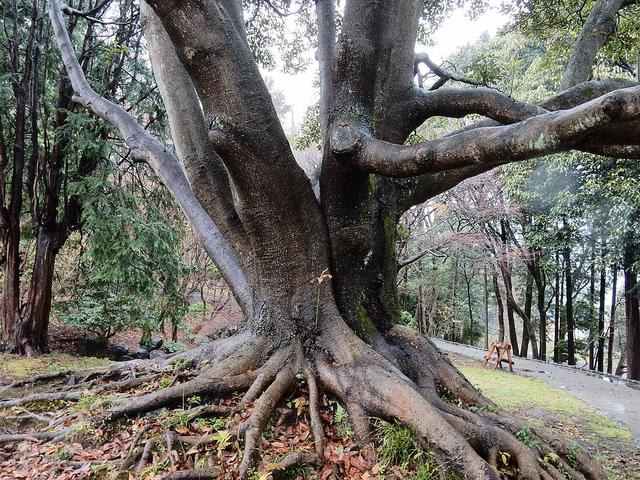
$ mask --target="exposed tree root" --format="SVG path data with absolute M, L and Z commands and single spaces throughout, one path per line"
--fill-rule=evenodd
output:
M 38 440 L 44 440 L 46 441 L 55 439 L 55 438 L 63 436 L 70 432 L 68 429 L 64 430 L 49 432 L 37 432 L 0 435 L 0 444 L 14 442 Z
M 162 480 L 207 480 L 218 479 L 221 473 L 220 469 L 206 468 L 197 468 L 199 469 L 194 469 L 176 472 L 168 474 L 162 477 Z
M 293 368 L 285 368 L 278 373 L 274 381 L 264 392 L 256 402 L 251 415 L 244 427 L 245 439 L 245 445 L 243 458 L 239 468 L 240 475 L 245 476 L 248 471 L 253 465 L 257 448 L 263 431 L 277 404 L 287 391 L 288 389 L 292 388 L 295 382 L 295 374 Z
M 309 368 L 305 368 L 305 375 L 309 391 L 309 410 L 310 420 L 314 442 L 315 451 L 317 456 L 321 457 L 324 452 L 325 437 L 319 410 L 319 394 L 315 375 L 311 372 Z
M 277 463 L 269 464 L 265 466 L 265 471 L 270 472 L 277 472 L 286 470 L 297 465 L 306 464 L 318 464 L 320 460 L 319 455 L 312 453 L 296 452 L 287 455 Z
M 305 378 L 308 389 L 308 415 L 315 453 L 296 452 L 267 467 L 274 470 L 287 468 L 299 463 L 317 463 L 324 458 L 325 438 L 320 411 L 320 388 L 342 400 L 346 406 L 356 438 L 363 444 L 370 443 L 369 416 L 397 421 L 410 427 L 446 470 L 454 471 L 476 480 L 511 478 L 535 480 L 605 480 L 605 472 L 585 452 L 543 430 L 501 413 L 469 383 L 427 339 L 405 327 L 393 327 L 378 344 L 382 356 L 354 336 L 346 346 L 338 342 L 318 342 L 317 346 L 304 352 L 300 344 L 273 348 L 270 342 L 242 334 L 213 346 L 199 347 L 197 357 L 192 353 L 176 358 L 173 385 L 141 395 L 123 393 L 106 408 L 88 418 L 94 425 L 182 404 L 194 396 L 205 398 L 205 403 L 182 411 L 182 416 L 187 422 L 206 415 L 227 414 L 247 408 L 248 419 L 228 430 L 229 438 L 244 438 L 244 452 L 239 469 L 240 476 L 246 476 L 254 466 L 265 427 L 282 399 L 298 386 L 297 378 Z M 122 392 L 141 387 L 167 373 L 171 364 L 148 363 L 149 370 L 138 363 L 121 368 L 89 372 L 73 387 L 58 384 L 54 391 L 38 393 L 0 403 L 1 408 L 28 403 L 50 402 L 54 400 L 79 401 L 87 391 L 82 388 L 91 385 L 89 393 Z M 142 472 L 154 458 L 154 449 L 163 443 L 166 462 L 174 467 L 177 453 L 217 442 L 216 435 L 154 434 L 147 438 L 148 430 L 141 429 L 118 464 L 120 470 Z M 36 420 L 60 427 L 57 431 L 12 433 L 0 436 L 0 443 L 28 440 L 55 441 L 72 433 L 73 414 L 53 422 L 48 416 L 25 411 L 15 421 Z M 169 474 L 162 478 L 215 478 L 220 473 L 214 468 L 194 468 Z M 235 392 L 245 392 L 238 406 L 218 405 L 210 401 Z M 46 379 L 52 383 L 70 375 L 61 373 Z M 184 370 L 185 362 L 189 362 L 190 369 Z

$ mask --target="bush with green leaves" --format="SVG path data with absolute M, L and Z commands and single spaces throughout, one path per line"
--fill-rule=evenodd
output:
M 81 253 L 78 262 L 76 283 L 65 293 L 66 299 L 56 304 L 56 314 L 65 324 L 85 330 L 95 339 L 103 343 L 120 331 L 136 328 L 143 330 L 143 338 L 149 338 L 152 331 L 164 330 L 164 324 L 179 325 L 189 308 L 180 282 L 189 272 L 179 256 L 182 222 L 171 213 L 176 211 L 164 189 L 157 186 L 146 167 L 137 165 L 135 181 L 125 181 L 110 168 L 106 168 L 98 175 L 86 179 L 75 185 L 76 194 L 84 198 L 82 238 L 80 242 Z

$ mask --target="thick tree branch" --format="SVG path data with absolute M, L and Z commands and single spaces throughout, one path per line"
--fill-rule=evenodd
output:
M 615 32 L 616 24 L 616 13 L 626 4 L 625 0 L 598 0 L 594 5 L 574 45 L 571 57 L 561 84 L 561 91 L 589 80 L 597 53 L 609 37 Z
M 197 0 L 167 1 L 148 0 L 149 4 L 159 17 L 180 61 L 189 75 L 201 101 L 211 141 L 229 173 L 234 194 L 234 205 L 248 237 L 255 260 L 255 296 L 271 288 L 282 288 L 282 278 L 313 277 L 328 264 L 326 244 L 318 240 L 326 235 L 319 206 L 307 177 L 296 161 L 279 120 L 271 98 L 247 42 L 240 2 L 236 0 L 221 0 L 214 2 L 201 2 Z M 285 253 L 289 245 L 309 245 L 307 255 L 293 259 Z M 283 259 L 274 263 L 273 258 Z
M 472 114 L 478 114 L 494 120 L 499 123 L 504 124 L 514 123 L 536 115 L 547 113 L 547 109 L 539 106 L 517 101 L 503 93 L 496 90 L 483 88 L 475 89 L 466 89 L 445 88 L 432 91 L 428 91 L 417 89 L 412 90 L 406 101 L 399 102 L 397 108 L 404 112 L 404 131 L 408 133 L 419 127 L 426 119 L 436 116 L 459 118 Z
M 318 49 L 316 54 L 319 65 L 320 75 L 320 122 L 322 137 L 325 137 L 328 127 L 328 117 L 333 88 L 333 69 L 335 58 L 336 26 L 335 23 L 335 0 L 316 0 L 316 11 L 318 34 Z
M 251 251 L 242 225 L 234 207 L 229 177 L 221 159 L 214 149 L 209 139 L 204 117 L 199 100 L 190 78 L 177 56 L 174 48 L 159 19 L 153 10 L 146 2 L 141 1 L 140 8 L 143 31 L 148 43 L 149 54 L 154 75 L 168 116 L 172 138 L 178 157 L 184 168 L 193 191 L 199 201 L 233 247 L 236 254 L 243 265 L 251 261 L 249 257 Z
M 571 109 L 543 114 L 508 126 L 479 128 L 436 140 L 412 145 L 395 145 L 366 135 L 354 125 L 344 124 L 335 126 L 331 134 L 331 147 L 336 154 L 345 155 L 345 161 L 352 161 L 361 169 L 371 173 L 400 177 L 406 177 L 475 165 L 498 165 L 580 147 L 581 143 L 588 141 L 590 136 L 609 124 L 636 120 L 640 115 L 640 87 L 633 87 L 613 92 Z
M 61 8 L 58 0 L 47 0 L 47 8 L 63 63 L 75 92 L 74 100 L 117 128 L 131 150 L 134 157 L 148 162 L 178 202 L 205 248 L 220 270 L 243 309 L 249 312 L 251 299 L 249 287 L 232 249 L 219 230 L 196 199 L 177 160 L 160 141 L 151 135 L 128 113 L 122 108 L 97 94 L 88 83 L 74 53 L 72 44 L 65 26 Z
M 470 167 L 423 175 L 417 178 L 410 188 L 405 188 L 406 194 L 401 198 L 399 208 L 403 211 L 451 188 L 468 178 L 489 171 L 494 166 L 486 165 L 475 165 Z M 637 83 L 626 79 L 610 78 L 585 82 L 555 95 L 540 105 L 542 109 L 552 111 L 569 109 L 618 89 L 625 88 L 637 85 Z M 621 158 L 637 158 L 638 150 L 637 146 L 603 145 L 594 145 L 587 142 L 582 146 L 592 153 L 615 156 Z M 626 123 L 624 129 L 614 124 L 603 130 L 603 134 L 592 136 L 602 144 L 604 139 L 610 139 L 619 137 L 621 132 L 630 132 L 625 138 L 639 138 L 640 135 L 634 133 L 637 122 Z M 487 119 L 458 130 L 455 134 L 491 126 L 499 126 L 499 122 Z M 515 115 L 518 111 L 526 113 L 526 110 L 511 110 L 510 114 Z M 529 117 L 525 115 L 519 120 L 524 120 Z M 437 109 L 428 110 L 429 115 Z

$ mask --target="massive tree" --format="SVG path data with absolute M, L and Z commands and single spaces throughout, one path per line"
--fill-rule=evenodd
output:
M 105 414 L 111 419 L 150 411 L 194 395 L 214 396 L 246 389 L 242 403 L 255 402 L 250 418 L 240 429 L 246 441 L 240 474 L 245 475 L 254 461 L 262 431 L 279 399 L 296 384 L 296 374 L 304 374 L 309 388 L 312 426 L 318 455 L 322 455 L 322 432 L 317 406 L 319 388 L 345 401 L 357 436 L 364 443 L 368 437 L 368 414 L 393 419 L 408 425 L 447 467 L 473 479 L 498 479 L 498 452 L 509 452 L 521 479 L 573 478 L 605 479 L 605 472 L 585 454 L 538 428 L 531 430 L 538 449 L 528 447 L 515 438 L 524 422 L 493 411 L 491 406 L 424 336 L 397 323 L 395 236 L 397 222 L 404 211 L 474 175 L 506 163 L 571 149 L 628 157 L 639 157 L 640 88 L 628 81 L 577 79 L 576 85 L 540 105 L 523 104 L 491 88 L 461 89 L 443 86 L 454 78 L 414 52 L 423 3 L 417 0 L 347 1 L 338 23 L 333 0 L 316 1 L 322 152 L 319 200 L 303 170 L 297 164 L 247 40 L 240 0 L 156 0 L 140 4 L 151 61 L 171 124 L 177 156 L 142 128 L 123 108 L 98 95 L 82 75 L 62 15 L 79 13 L 53 0 L 48 0 L 49 13 L 63 60 L 75 92 L 74 100 L 119 129 L 137 159 L 148 162 L 173 194 L 232 289 L 248 319 L 239 334 L 205 345 L 183 355 L 201 365 L 200 373 L 182 383 L 113 405 Z M 458 117 L 476 113 L 488 119 L 449 136 L 412 145 L 404 144 L 412 131 L 432 116 Z M 430 89 L 417 88 L 413 77 L 422 62 L 441 78 Z M 552 462 L 539 459 L 555 450 Z

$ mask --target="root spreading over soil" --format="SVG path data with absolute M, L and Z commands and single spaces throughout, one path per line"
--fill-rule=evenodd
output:
M 600 465 L 576 445 L 497 410 L 496 406 L 480 394 L 428 340 L 407 327 L 397 326 L 388 331 L 375 350 L 353 335 L 335 336 L 349 340 L 339 345 L 320 340 L 311 347 L 295 341 L 281 346 L 244 332 L 159 361 L 134 361 L 103 368 L 53 374 L 17 381 L 0 390 L 0 409 L 8 413 L 0 428 L 0 442 L 14 454 L 17 448 L 47 453 L 59 466 L 61 478 L 146 478 L 157 474 L 166 479 L 211 478 L 291 478 L 312 464 L 322 472 L 321 478 L 351 478 L 351 469 L 362 474 L 352 478 L 393 478 L 393 472 L 378 461 L 369 443 L 377 437 L 372 430 L 372 417 L 409 428 L 420 449 L 428 455 L 431 468 L 419 478 L 602 480 L 608 478 Z M 79 443 L 95 451 L 95 461 L 71 462 Z M 340 436 L 353 436 L 360 448 L 340 448 Z M 286 442 L 269 440 L 275 428 L 285 432 Z

